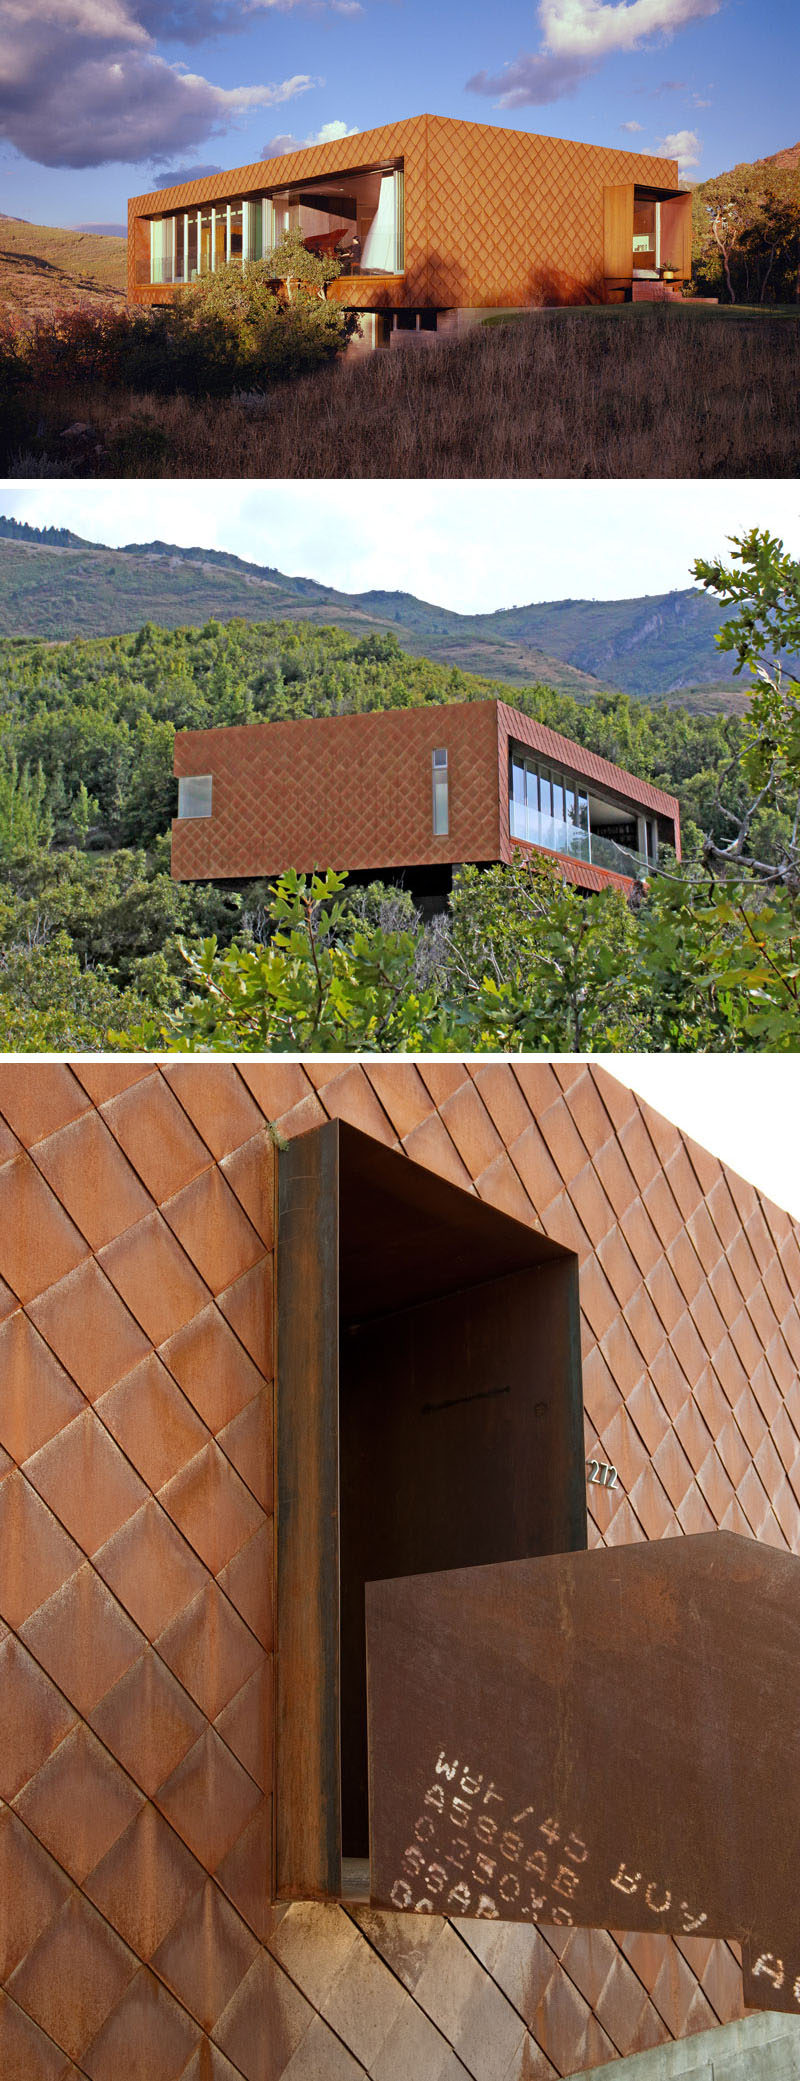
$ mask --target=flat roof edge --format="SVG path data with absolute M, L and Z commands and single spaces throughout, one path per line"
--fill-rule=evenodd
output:
M 318 144 L 300 145 L 290 153 L 228 169 L 220 169 L 219 173 L 183 183 L 175 181 L 169 189 L 146 191 L 129 199 L 129 213 L 135 216 L 147 213 L 145 206 L 163 207 L 165 195 L 180 194 L 188 204 L 211 199 L 209 189 L 222 180 L 240 187 L 277 184 L 287 164 L 299 160 L 314 162 L 309 175 L 304 172 L 294 178 L 312 177 L 317 165 L 320 172 L 347 170 L 347 159 L 341 160 L 342 149 L 352 144 L 354 149 L 387 132 L 410 133 L 422 125 L 434 124 L 456 131 L 477 131 L 499 137 L 524 138 L 533 145 L 569 145 L 575 149 L 595 153 L 613 153 L 615 157 L 640 162 L 645 155 L 631 148 L 609 144 L 593 144 L 581 139 L 555 138 L 549 135 L 471 119 L 439 116 L 428 111 Z M 653 157 L 647 156 L 654 184 L 658 185 L 657 170 L 674 175 L 674 182 L 665 182 L 678 190 L 678 160 L 665 156 Z

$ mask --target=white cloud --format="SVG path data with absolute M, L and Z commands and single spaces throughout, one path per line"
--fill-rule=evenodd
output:
M 528 105 L 545 105 L 574 93 L 582 80 L 596 69 L 592 61 L 541 53 L 522 53 L 497 74 L 491 74 L 484 70 L 472 76 L 466 83 L 468 90 L 493 98 L 498 108 L 511 109 Z
M 657 140 L 657 149 L 667 157 L 677 159 L 680 175 L 699 165 L 702 154 L 702 143 L 697 133 L 689 129 L 682 129 Z
M 611 53 L 634 50 L 655 37 L 664 38 L 691 22 L 717 13 L 723 0 L 540 0 L 538 12 L 543 45 L 538 52 L 524 52 L 496 74 L 483 70 L 468 79 L 467 89 L 494 98 L 497 107 L 508 108 L 549 103 L 571 93 Z
M 297 74 L 280 82 L 223 88 L 159 54 L 133 0 L 48 0 L 47 14 L 19 0 L 0 0 L 0 133 L 24 156 L 49 166 L 88 167 L 115 161 L 171 160 L 226 129 L 252 109 L 280 106 L 318 83 L 309 76 Z
M 352 126 L 348 126 L 343 120 L 337 119 L 322 125 L 318 132 L 305 141 L 309 144 L 321 144 L 336 141 L 346 136 L 357 134 Z
M 710 16 L 718 11 L 722 0 L 541 0 L 539 15 L 544 43 L 549 51 L 571 57 L 598 58 L 615 51 L 632 50 L 655 36 L 669 35 L 692 21 Z
M 378 530 L 360 480 L 158 480 L 158 534 L 167 542 L 224 549 L 344 589 L 405 589 L 462 613 L 487 612 L 522 601 L 631 596 L 691 586 L 690 564 L 694 556 L 730 558 L 730 536 L 758 526 L 782 537 L 791 556 L 800 556 L 800 496 L 792 479 L 388 480 L 381 490 L 383 524 Z M 114 545 L 153 539 L 153 485 L 144 479 L 114 480 L 0 481 L 3 512 L 40 526 L 67 526 L 89 539 Z
M 633 134 L 642 132 L 644 127 L 642 124 L 635 120 L 630 120 L 620 124 L 620 129 L 624 132 Z
M 345 137 L 357 134 L 352 126 L 348 126 L 342 119 L 335 119 L 321 126 L 319 131 L 300 139 L 292 133 L 281 133 L 269 140 L 262 148 L 262 158 L 266 159 L 283 155 L 303 149 L 309 146 L 333 142 Z

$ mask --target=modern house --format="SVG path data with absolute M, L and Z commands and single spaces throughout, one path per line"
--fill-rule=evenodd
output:
M 797 1575 L 800 1571 L 800 1227 L 603 1070 L 578 1062 L 293 1062 L 243 1059 L 0 1064 L 0 2073 L 15 2081 L 552 2081 L 634 2057 L 631 2081 L 786 2081 L 800 2070 L 800 1949 L 796 1911 Z M 553 1806 L 549 1739 L 574 1778 Z M 422 1770 L 420 1803 L 405 1814 L 404 1787 Z M 530 1684 L 544 1685 L 547 1711 L 530 1711 Z
M 361 316 L 366 342 L 379 345 L 396 329 L 438 329 L 488 310 L 672 295 L 691 274 L 691 195 L 678 187 L 677 161 L 625 150 L 593 146 L 475 123 L 425 115 L 135 198 L 129 204 L 128 288 L 134 302 L 168 302 L 177 286 L 230 261 L 260 260 L 289 228 L 300 229 L 310 249 L 338 256 L 343 268 L 328 294 Z
M 234 879 L 332 867 L 354 874 L 399 879 L 421 897 L 444 902 L 459 864 L 510 862 L 516 853 L 539 851 L 554 856 L 565 879 L 589 891 L 614 883 L 627 890 L 656 865 L 663 844 L 680 853 L 679 805 L 675 797 L 616 766 L 499 700 L 472 702 L 179 732 L 175 742 L 175 770 L 179 785 L 178 814 L 172 825 L 172 875 L 177 879 Z

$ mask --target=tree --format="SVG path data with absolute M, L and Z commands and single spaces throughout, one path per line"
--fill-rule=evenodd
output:
M 47 801 L 46 779 L 40 763 L 32 774 L 27 762 L 19 768 L 15 753 L 0 750 L 0 861 L 7 862 L 29 858 L 41 848 L 49 845 L 52 834 L 52 819 Z
M 267 945 L 233 944 L 221 953 L 213 936 L 198 949 L 184 948 L 192 994 L 159 1024 L 149 1018 L 130 1034 L 113 1036 L 116 1045 L 180 1050 L 314 1051 L 419 1049 L 434 1028 L 434 991 L 418 992 L 414 983 L 415 940 L 409 932 L 355 931 L 345 942 L 337 937 L 342 923 L 346 876 L 332 872 L 308 878 L 290 871 L 276 885 L 272 907 L 272 935 Z
M 767 884 L 781 884 L 796 895 L 800 890 L 800 682 L 791 669 L 791 659 L 800 649 L 800 564 L 787 553 L 782 542 L 765 530 L 755 529 L 732 539 L 731 562 L 696 560 L 692 571 L 704 588 L 735 611 L 723 624 L 715 639 L 719 648 L 736 656 L 735 673 L 748 670 L 751 676 L 750 703 L 741 746 L 719 775 L 718 797 L 736 770 L 742 775 L 748 789 L 742 806 L 725 811 L 734 835 L 719 843 L 709 831 L 705 841 L 706 859 L 718 867 L 742 872 Z M 754 853 L 751 842 L 759 815 L 770 805 L 784 813 L 786 824 L 775 857 L 763 860 Z
M 620 890 L 612 886 L 590 897 L 565 881 L 558 867 L 543 856 L 517 856 L 512 867 L 466 868 L 460 872 L 451 904 L 448 1001 L 463 1000 L 470 1019 L 470 1045 L 560 1052 L 647 1045 L 631 979 L 636 922 Z
M 276 245 L 260 263 L 269 279 L 280 284 L 289 303 L 295 303 L 304 295 L 326 300 L 328 285 L 341 274 L 342 263 L 332 254 L 315 254 L 305 243 L 299 229 L 285 231 Z
M 698 283 L 707 288 L 724 288 L 729 301 L 764 302 L 770 299 L 796 299 L 800 293 L 800 169 L 761 162 L 740 164 L 727 173 L 697 185 L 693 199 L 693 266 Z

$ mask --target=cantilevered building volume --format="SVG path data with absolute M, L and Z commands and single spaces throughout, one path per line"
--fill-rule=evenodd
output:
M 343 269 L 328 294 L 360 315 L 365 342 L 378 345 L 399 329 L 438 329 L 493 309 L 671 296 L 691 274 L 691 194 L 679 188 L 676 160 L 594 146 L 469 122 L 426 115 L 136 198 L 129 203 L 129 295 L 138 302 L 168 302 L 177 286 L 230 261 L 257 260 L 270 251 L 286 229 L 299 229 L 311 251 L 336 255 Z
M 590 891 L 614 882 L 626 889 L 653 869 L 665 844 L 680 856 L 679 806 L 676 798 L 496 699 L 178 733 L 174 752 L 180 802 L 172 830 L 172 872 L 177 879 L 241 878 L 331 867 L 403 880 L 412 890 L 444 901 L 458 865 L 505 861 L 534 850 L 551 855 L 566 879 Z

